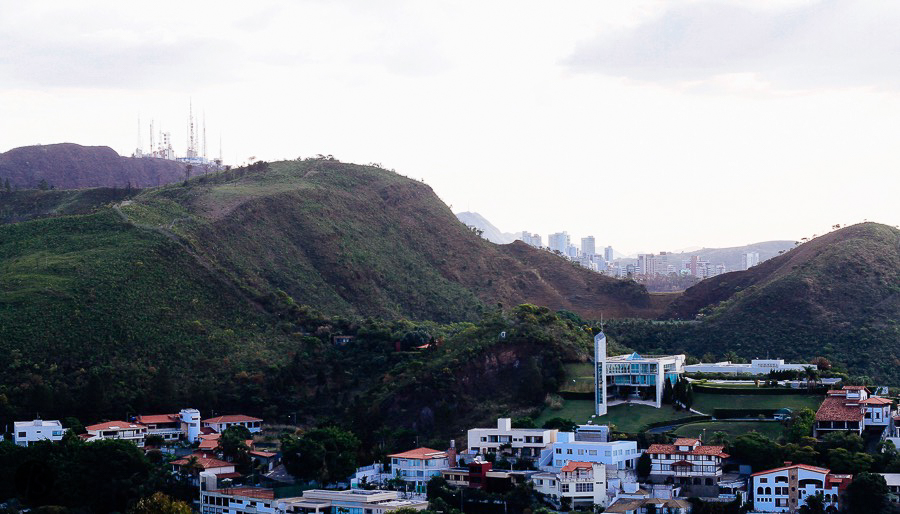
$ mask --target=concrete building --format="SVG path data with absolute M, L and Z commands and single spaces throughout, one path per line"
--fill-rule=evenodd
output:
M 202 473 L 211 473 L 218 479 L 231 479 L 238 478 L 242 475 L 236 472 L 234 463 L 227 462 L 216 458 L 214 454 L 203 452 L 198 452 L 181 458 L 170 463 L 173 472 L 187 476 L 194 485 L 200 485 L 202 482 Z
M 607 263 L 612 263 L 614 260 L 614 250 L 612 246 L 607 246 L 605 249 L 604 253 L 604 257 Z
M 636 352 L 628 355 L 607 357 L 606 352 L 607 343 L 605 334 L 601 332 L 594 337 L 595 355 L 595 392 L 596 414 L 600 416 L 605 415 L 610 405 L 628 402 L 645 403 L 659 408 L 662 404 L 662 394 L 667 380 L 674 384 L 684 371 L 685 355 L 656 356 L 652 355 L 642 356 Z
M 524 242 L 529 245 L 537 248 L 541 248 L 543 246 L 542 242 L 542 238 L 538 233 L 531 234 L 523 230 L 519 238 Z
M 604 464 L 587 462 L 572 461 L 563 466 L 558 473 L 539 473 L 532 477 L 535 491 L 542 494 L 556 505 L 560 505 L 564 498 L 568 498 L 573 508 L 591 508 L 595 505 L 605 507 L 607 503 L 606 470 Z
M 602 432 L 590 430 L 596 426 L 590 425 L 582 425 L 574 432 L 558 432 L 556 441 L 546 450 L 542 454 L 539 464 L 542 470 L 555 472 L 564 467 L 571 461 L 575 461 L 604 464 L 608 469 L 633 469 L 640 454 L 636 441 L 623 440 L 610 442 L 605 440 L 600 440 Z
M 596 253 L 596 245 L 594 236 L 588 236 L 581 239 L 581 254 L 593 257 Z
M 526 483 L 537 472 L 533 471 L 493 470 L 492 463 L 479 460 L 475 460 L 464 467 L 455 467 L 441 472 L 442 477 L 452 486 L 463 488 L 479 489 L 489 493 L 506 493 L 517 485 Z
M 698 439 L 684 438 L 679 438 L 672 444 L 653 444 L 644 452 L 650 455 L 652 465 L 650 476 L 652 480 L 660 482 L 671 480 L 677 485 L 717 487 L 719 479 L 722 475 L 722 464 L 724 459 L 728 457 L 724 452 L 724 446 L 716 445 L 702 445 Z M 706 496 L 705 493 L 697 496 Z
M 746 270 L 750 268 L 759 264 L 759 252 L 748 252 L 741 255 L 741 262 L 742 270 Z
M 387 455 L 391 460 L 391 472 L 394 477 L 402 479 L 409 484 L 409 490 L 424 494 L 427 482 L 433 477 L 441 475 L 441 471 L 451 468 L 448 453 L 424 447 L 397 454 Z
M 562 254 L 565 255 L 570 244 L 570 238 L 567 232 L 563 231 L 563 232 L 551 234 L 548 237 L 548 245 L 551 251 L 557 251 Z
M 511 418 L 498 418 L 497 428 L 476 428 L 468 430 L 467 436 L 468 452 L 476 454 L 482 454 L 498 452 L 505 445 L 514 456 L 524 458 L 535 458 L 540 456 L 542 449 L 556 441 L 558 430 L 554 429 L 533 429 L 511 428 Z
M 219 433 L 223 433 L 228 427 L 235 426 L 244 426 L 252 433 L 257 433 L 261 431 L 261 424 L 263 420 L 258 418 L 242 415 L 225 415 L 207 419 L 202 421 L 202 426 L 209 428 Z
M 785 363 L 783 359 L 754 359 L 748 364 L 738 364 L 725 361 L 714 363 L 702 363 L 690 365 L 684 367 L 686 373 L 725 373 L 738 374 L 742 373 L 756 375 L 765 375 L 772 371 L 804 371 L 806 367 L 816 370 L 817 366 L 813 364 L 791 364 Z
M 28 446 L 38 441 L 44 440 L 55 441 L 60 441 L 63 437 L 67 429 L 63 428 L 60 421 L 56 420 L 45 420 L 37 419 L 32 421 L 18 421 L 14 422 L 12 437 L 14 444 L 21 446 Z
M 274 489 L 255 487 L 220 487 L 218 477 L 213 472 L 202 472 L 200 476 L 200 514 L 207 514 L 354 514 L 384 514 L 404 508 L 420 511 L 427 509 L 427 502 L 423 500 L 407 500 L 402 498 L 400 492 L 380 490 L 308 490 L 303 492 L 302 496 L 279 498 Z
M 833 475 L 828 469 L 802 464 L 791 465 L 786 462 L 786 466 L 756 473 L 751 476 L 750 492 L 752 496 L 753 512 L 786 512 L 795 513 L 804 505 L 807 497 L 820 493 L 824 496 L 826 508 L 840 509 L 840 495 L 852 480 L 852 475 Z
M 144 439 L 147 434 L 147 427 L 139 424 L 122 421 L 112 421 L 84 427 L 88 436 L 85 440 L 90 441 L 109 439 L 118 439 L 127 440 L 133 442 L 140 447 L 144 447 Z

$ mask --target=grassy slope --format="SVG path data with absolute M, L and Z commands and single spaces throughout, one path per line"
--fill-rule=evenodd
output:
M 730 440 L 739 435 L 753 431 L 759 432 L 773 440 L 778 440 L 783 434 L 784 429 L 782 423 L 769 421 L 763 422 L 760 421 L 756 422 L 751 421 L 749 422 L 702 422 L 686 424 L 677 428 L 674 432 L 676 436 L 683 437 L 697 438 L 705 434 L 705 440 L 708 440 L 717 431 L 725 432 Z

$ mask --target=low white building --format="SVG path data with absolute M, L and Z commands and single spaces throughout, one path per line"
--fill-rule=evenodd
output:
M 92 441 L 110 439 L 118 439 L 131 441 L 140 447 L 144 447 L 144 440 L 147 434 L 147 427 L 139 424 L 123 421 L 112 421 L 84 427 L 87 433 L 86 441 Z
M 593 433 L 589 431 L 585 435 L 580 426 L 576 432 L 558 432 L 556 441 L 543 453 L 539 464 L 541 468 L 547 471 L 557 471 L 571 461 L 601 463 L 612 469 L 627 469 L 634 468 L 641 453 L 638 449 L 636 441 L 621 440 L 609 442 L 596 440 L 592 440 Z
M 402 479 L 410 485 L 410 490 L 419 493 L 425 493 L 427 483 L 432 477 L 441 475 L 441 471 L 447 470 L 451 468 L 448 453 L 424 447 L 397 454 L 387 455 L 391 460 L 391 473 L 393 477 Z
M 13 442 L 19 446 L 28 446 L 38 441 L 44 440 L 55 441 L 60 441 L 64 435 L 67 429 L 63 428 L 60 421 L 56 420 L 44 420 L 38 419 L 31 421 L 15 421 L 12 437 Z
M 244 415 L 224 415 L 207 419 L 202 421 L 202 426 L 209 428 L 218 433 L 222 433 L 228 428 L 232 426 L 241 426 L 245 427 L 252 433 L 257 433 L 261 431 L 262 419 Z
M 517 457 L 532 458 L 539 457 L 543 449 L 556 441 L 558 430 L 554 429 L 536 429 L 512 428 L 510 418 L 498 418 L 497 428 L 476 428 L 468 430 L 467 438 L 468 452 L 476 454 L 482 454 L 498 452 L 503 447 L 508 447 L 511 453 Z
M 739 374 L 766 375 L 770 372 L 775 371 L 804 371 L 806 367 L 816 370 L 817 366 L 813 364 L 793 364 L 787 363 L 782 359 L 754 359 L 748 364 L 744 363 L 742 364 L 725 361 L 714 363 L 702 363 L 683 366 L 686 373 L 718 373 Z
M 560 505 L 564 498 L 568 498 L 572 507 L 586 507 L 590 508 L 596 505 L 605 507 L 608 501 L 607 496 L 606 469 L 603 464 L 598 463 L 570 461 L 557 473 L 539 473 L 532 476 L 532 481 L 535 491 L 544 495 L 555 504 Z
M 832 475 L 828 469 L 802 464 L 795 464 L 756 473 L 751 476 L 750 491 L 754 512 L 797 512 L 805 503 L 807 497 L 821 493 L 825 501 L 825 506 L 840 509 L 840 497 L 843 490 L 852 480 L 852 475 Z

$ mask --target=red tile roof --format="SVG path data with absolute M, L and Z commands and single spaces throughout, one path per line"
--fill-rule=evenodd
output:
M 678 450 L 678 445 L 672 444 L 653 444 L 644 452 L 651 454 L 684 455 L 707 455 L 718 456 L 726 459 L 729 455 L 724 452 L 724 446 L 720 445 L 704 445 L 698 446 L 686 452 Z
M 867 387 L 865 386 L 843 386 L 842 390 L 864 390 L 869 391 Z
M 204 470 L 213 468 L 234 467 L 234 464 L 214 458 L 197 455 L 190 455 L 172 462 L 173 465 L 179 466 L 183 466 L 187 465 L 192 457 L 196 457 L 198 465 Z
M 229 472 L 225 473 L 219 473 L 215 475 L 219 479 L 230 479 L 239 478 L 243 476 L 241 473 L 235 472 Z
M 215 450 L 219 445 L 218 439 L 205 439 L 200 441 L 198 448 L 202 450 Z
M 835 396 L 829 396 L 824 399 L 815 416 L 815 421 L 862 421 L 864 418 L 864 414 L 858 405 L 845 405 L 846 399 Z
M 819 472 L 827 475 L 831 472 L 829 469 L 803 464 L 796 464 L 794 465 L 781 467 L 754 473 L 750 476 L 757 476 L 781 471 L 795 468 L 809 470 L 807 471 Z
M 220 416 L 203 420 L 203 423 L 223 423 L 246 422 L 262 422 L 262 419 L 239 414 L 237 415 L 228 415 Z
M 676 446 L 692 446 L 700 442 L 699 439 L 687 438 L 677 438 L 673 444 Z
M 445 452 L 423 447 L 397 454 L 388 455 L 388 457 L 397 458 L 424 460 L 446 458 L 447 456 L 446 452 Z
M 103 423 L 87 426 L 84 428 L 88 431 L 124 430 L 133 429 L 145 429 L 146 427 L 140 424 L 133 423 L 122 421 L 111 421 Z
M 179 422 L 180 418 L 178 414 L 162 414 L 158 415 L 139 415 L 136 419 L 137 423 L 144 424 L 149 424 L 170 423 Z
M 264 458 L 270 458 L 274 457 L 278 454 L 274 452 L 256 451 L 250 451 L 249 454 L 253 456 L 256 456 Z
M 578 469 L 592 469 L 592 464 L 588 462 L 573 461 L 569 461 L 561 470 L 563 472 L 572 472 Z
M 886 398 L 878 397 L 871 397 L 867 399 L 860 402 L 860 403 L 868 405 L 888 405 L 892 403 L 892 401 Z

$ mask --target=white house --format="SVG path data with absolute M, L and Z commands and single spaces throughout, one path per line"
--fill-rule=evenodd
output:
M 497 428 L 476 428 L 468 430 L 467 439 L 469 453 L 484 454 L 499 451 L 502 446 L 508 446 L 514 456 L 529 458 L 540 457 L 542 449 L 556 441 L 558 430 L 554 429 L 533 429 L 511 428 L 511 418 L 498 418 Z
M 447 452 L 435 450 L 425 447 L 387 456 L 391 459 L 391 472 L 394 477 L 402 479 L 410 484 L 410 489 L 421 494 L 425 492 L 427 482 L 434 476 L 440 476 L 442 471 L 447 470 L 451 467 Z
M 16 445 L 23 446 L 27 446 L 41 440 L 60 441 L 65 433 L 67 429 L 63 428 L 60 421 L 56 420 L 45 420 L 37 419 L 32 421 L 18 421 L 14 422 L 14 428 L 12 436 L 13 441 Z
M 560 505 L 564 498 L 568 498 L 572 507 L 586 507 L 590 508 L 595 505 L 606 506 L 607 500 L 606 468 L 602 463 L 570 461 L 556 473 L 538 473 L 532 476 L 532 482 L 536 491 L 543 494 L 554 503 Z
M 606 356 L 607 344 L 605 333 L 600 332 L 594 337 L 595 369 L 595 391 L 596 415 L 601 416 L 606 414 L 609 406 L 621 403 L 632 401 L 650 404 L 658 408 L 662 406 L 662 399 L 666 379 L 674 385 L 684 370 L 685 355 L 658 356 L 652 355 L 643 356 L 637 353 L 610 357 Z
M 112 421 L 84 427 L 88 436 L 85 440 L 90 441 L 110 439 L 118 439 L 127 440 L 133 442 L 140 447 L 144 447 L 144 439 L 147 434 L 147 427 L 136 423 L 132 423 L 124 421 Z
M 630 441 L 626 440 L 607 442 L 592 440 L 585 440 L 580 428 L 574 432 L 558 432 L 556 441 L 543 453 L 539 464 L 541 468 L 547 471 L 557 471 L 571 461 L 602 463 L 608 468 L 615 469 L 634 468 L 640 455 L 636 441 Z
M 864 429 L 869 428 L 883 431 L 892 425 L 892 402 L 888 399 L 871 395 L 868 389 L 863 386 L 845 386 L 840 390 L 829 390 L 825 398 L 816 413 L 814 432 L 815 437 L 821 437 L 832 431 L 851 431 L 861 435 Z
M 702 445 L 698 439 L 684 438 L 679 438 L 672 444 L 653 444 L 644 452 L 650 455 L 652 466 L 650 474 L 652 478 L 667 480 L 671 478 L 675 484 L 690 485 L 716 486 L 722 474 L 722 462 L 728 456 L 724 451 L 724 446 L 716 445 Z
M 225 415 L 207 419 L 202 421 L 202 426 L 209 428 L 218 433 L 222 433 L 228 428 L 232 426 L 244 426 L 252 433 L 257 433 L 261 431 L 261 425 L 263 420 L 258 418 L 242 415 Z
M 752 499 L 754 512 L 797 512 L 805 503 L 807 497 L 820 493 L 824 496 L 826 507 L 840 508 L 840 494 L 852 480 L 852 475 L 832 475 L 828 469 L 802 464 L 795 464 L 756 473 L 751 476 L 750 492 Z
M 703 373 L 721 373 L 740 374 L 765 375 L 772 371 L 804 371 L 806 368 L 817 369 L 817 365 L 811 364 L 791 364 L 787 363 L 782 359 L 754 359 L 748 364 L 739 364 L 728 361 L 724 361 L 715 363 L 702 363 L 684 366 L 685 372 L 692 373 L 702 372 Z

